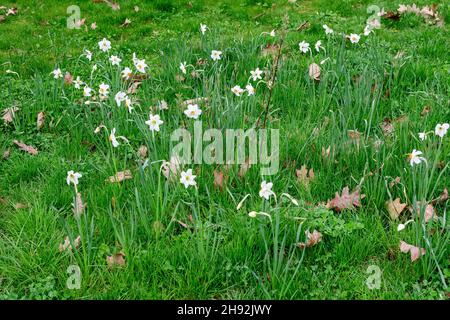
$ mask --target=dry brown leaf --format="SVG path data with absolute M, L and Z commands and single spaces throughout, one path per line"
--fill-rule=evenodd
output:
M 221 189 L 219 190 L 223 190 L 224 186 L 224 173 L 220 171 L 216 170 L 214 170 L 214 185 L 215 187 Z
M 347 185 L 342 191 L 342 196 L 337 191 L 334 198 L 328 201 L 326 207 L 329 209 L 333 209 L 338 212 L 339 212 L 345 209 L 352 209 L 356 207 L 360 207 L 361 205 L 360 200 L 366 196 L 363 194 L 359 195 L 359 190 L 357 189 L 353 192 L 349 194 L 349 189 Z
M 141 145 L 138 150 L 138 156 L 142 159 L 146 158 L 147 156 L 148 149 L 147 146 L 143 145 Z
M 134 81 L 136 82 L 133 82 L 129 88 L 128 87 L 127 93 L 130 94 L 134 94 L 136 93 L 138 88 L 141 84 L 143 82 Z
M 78 192 L 76 195 L 75 200 L 73 206 L 73 210 L 75 217 L 79 217 L 84 211 L 86 206 L 83 202 L 82 200 L 81 193 Z
M 111 176 L 109 178 L 109 182 L 114 183 L 118 182 L 122 182 L 124 180 L 132 179 L 132 175 L 130 170 L 124 170 L 126 171 L 122 171 L 115 174 L 117 175 Z
M 73 76 L 69 73 L 71 72 L 66 72 L 64 78 L 64 83 L 67 85 L 71 85 L 73 82 Z
M 10 155 L 10 150 L 9 148 L 7 149 L 3 152 L 2 159 L 5 160 L 9 159 Z
M 401 178 L 397 176 L 394 180 L 389 183 L 389 187 L 391 188 L 396 185 L 400 183 L 401 179 Z
M 28 207 L 26 204 L 20 203 L 16 203 L 15 202 L 14 207 L 16 210 L 25 209 Z
M 38 113 L 37 118 L 37 129 L 41 129 L 44 125 L 45 120 L 45 116 L 44 111 L 43 113 L 42 111 Z
M 403 211 L 406 208 L 407 204 L 401 203 L 399 198 L 397 198 L 393 201 L 390 201 L 392 200 L 386 202 L 387 209 L 391 218 L 395 220 L 395 218 L 396 220 L 399 216 Z
M 7 108 L 2 112 L 4 112 L 2 117 L 3 121 L 7 124 L 13 122 L 14 116 L 15 118 L 15 113 L 20 109 L 16 107 L 10 107 L 12 108 Z
M 425 116 L 428 115 L 428 114 L 431 110 L 430 106 L 424 106 L 423 110 L 421 112 L 421 116 Z
M 72 251 L 73 247 L 68 236 L 66 236 L 64 240 L 64 243 L 61 243 L 59 246 L 59 251 L 62 252 L 68 250 L 68 251 Z M 80 245 L 81 240 L 80 236 L 77 236 L 74 240 L 73 242 L 75 249 L 78 249 Z
M 4 21 L 5 21 L 5 16 L 4 15 L 0 15 L 0 23 Z
M 30 153 L 28 154 L 36 155 L 38 154 L 38 150 L 31 146 L 27 145 L 22 142 L 17 140 L 13 140 L 13 143 L 17 145 L 21 150 Z
M 107 257 L 106 259 L 108 267 L 112 268 L 115 267 L 120 267 L 124 266 L 126 262 L 125 259 L 125 254 L 122 252 L 120 252 Z
M 261 55 L 265 57 L 269 56 L 274 57 L 278 55 L 279 47 L 279 45 L 277 44 L 273 45 L 271 44 L 267 44 L 263 49 L 262 47 Z
M 427 204 L 425 208 L 424 217 L 425 222 L 427 222 L 432 219 L 436 219 L 437 217 L 437 215 L 434 208 L 432 204 Z M 414 211 L 416 211 L 415 208 L 410 206 L 409 208 L 410 212 L 420 217 L 421 213 L 420 210 L 421 212 L 420 206 L 421 208 L 421 203 L 418 201 L 416 205 L 417 205 L 417 212 Z
M 310 181 L 312 181 L 314 178 L 315 177 L 314 172 L 312 168 L 308 170 L 306 166 L 307 165 L 302 165 L 302 167 L 301 168 L 296 170 L 296 174 L 298 182 L 302 183 L 304 186 L 308 186 Z
M 322 234 L 319 231 L 315 230 L 311 234 L 308 229 L 305 233 L 307 238 L 306 243 L 300 242 L 302 243 L 297 243 L 297 246 L 302 249 L 303 249 L 306 247 L 311 247 L 315 245 L 320 242 L 322 238 Z
M 425 255 L 426 251 L 424 248 L 420 248 L 409 244 L 403 241 L 400 241 L 400 248 L 401 252 L 406 253 L 410 252 L 411 258 L 411 262 L 413 262 L 419 259 L 421 257 L 419 256 Z
M 328 159 L 330 157 L 331 151 L 331 146 L 328 146 L 328 147 L 326 150 L 323 146 L 322 149 L 322 156 L 324 159 Z
M 359 141 L 361 136 L 361 133 L 359 131 L 355 130 L 348 130 L 348 135 L 350 139 Z
M 449 194 L 447 188 L 444 188 L 444 189 L 440 196 L 437 198 L 431 201 L 431 204 L 436 205 L 434 204 L 442 203 L 446 202 L 449 198 Z
M 309 77 L 313 80 L 319 81 L 320 79 L 321 71 L 319 65 L 315 63 L 311 63 L 309 67 Z
M 394 127 L 391 121 L 391 119 L 387 118 L 385 118 L 381 124 L 380 125 L 380 126 L 382 130 L 384 135 L 387 136 L 392 135 L 394 131 Z
M 240 178 L 244 177 L 247 171 L 251 168 L 250 160 L 251 159 L 247 158 L 244 163 L 240 165 L 240 168 L 238 174 L 239 178 Z

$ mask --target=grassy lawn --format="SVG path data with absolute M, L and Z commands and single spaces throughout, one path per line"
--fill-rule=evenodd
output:
M 449 4 L 440 0 L 432 14 L 397 11 L 399 4 L 412 5 L 414 1 L 299 0 L 243 0 L 187 0 L 119 1 L 115 11 L 111 2 L 87 0 L 77 2 L 83 24 L 78 30 L 66 27 L 73 0 L 20 1 L 0 2 L 0 48 L 0 191 L 0 299 L 449 299 L 449 200 L 450 132 L 446 132 L 450 118 Z M 202 138 L 195 135 L 198 126 L 224 134 L 226 129 L 266 129 L 269 137 L 269 154 L 279 156 L 269 164 L 279 167 L 274 172 L 261 174 L 267 163 L 238 163 L 240 152 L 223 153 L 222 161 L 209 164 L 192 162 L 197 144 L 201 146 Z M 193 136 L 191 162 L 178 164 L 170 156 L 177 142 L 171 141 L 172 133 L 181 128 Z M 382 26 L 363 34 L 367 21 L 376 17 Z M 197 121 L 186 111 L 190 103 L 202 110 Z M 105 37 L 112 46 L 103 52 L 98 43 Z M 162 121 L 157 131 L 150 120 L 156 114 Z M 195 185 L 189 185 L 184 178 L 191 168 Z M 279 146 L 274 152 L 274 138 L 269 132 L 279 133 Z M 148 65 L 142 73 L 133 54 Z M 110 63 L 111 54 L 121 59 L 119 67 Z M 252 79 L 250 71 L 263 70 L 259 79 Z M 131 79 L 123 78 L 124 67 L 130 67 Z M 107 94 L 99 94 L 100 84 L 108 85 Z M 71 170 L 82 175 L 77 181 L 67 173 Z M 213 59 L 212 50 L 221 50 L 220 60 Z M 433 3 L 415 0 L 420 9 Z M 118 99 L 117 92 L 124 92 L 130 100 Z M 250 140 L 245 149 L 247 154 L 255 145 Z M 6 14 L 11 7 L 18 7 L 16 14 Z M 326 35 L 323 24 L 335 31 Z M 302 53 L 301 42 L 310 44 Z M 203 152 L 209 144 L 203 136 Z M 84 82 L 77 89 L 77 76 Z M 199 24 L 207 25 L 203 35 Z M 85 49 L 93 54 L 89 61 Z M 118 145 L 111 136 L 114 130 Z

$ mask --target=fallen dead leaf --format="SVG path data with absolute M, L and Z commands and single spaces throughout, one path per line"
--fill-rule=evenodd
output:
M 311 234 L 308 229 L 305 233 L 307 238 L 306 243 L 300 242 L 301 243 L 297 243 L 297 246 L 302 249 L 303 249 L 306 247 L 311 247 L 315 245 L 321 241 L 322 239 L 322 235 L 319 231 L 315 230 Z
M 16 107 L 10 107 L 12 108 L 7 108 L 2 112 L 4 112 L 2 117 L 3 121 L 7 124 L 13 122 L 14 116 L 15 118 L 15 113 L 20 109 Z
M 366 196 L 363 194 L 359 195 L 359 190 L 357 189 L 353 192 L 349 194 L 349 189 L 347 185 L 342 191 L 342 196 L 336 191 L 335 197 L 327 202 L 326 207 L 329 209 L 333 209 L 338 212 L 340 212 L 345 209 L 352 209 L 356 207 L 360 207 L 361 205 L 360 200 Z
M 9 148 L 7 149 L 3 152 L 2 159 L 5 160 L 9 159 L 10 155 L 10 150 Z
M 311 63 L 309 67 L 309 77 L 313 80 L 319 81 L 320 79 L 321 71 L 319 65 L 315 64 L 317 63 Z
M 117 172 L 116 175 L 112 176 L 109 177 L 109 182 L 113 183 L 125 181 L 124 180 L 132 179 L 132 175 L 130 170 L 124 170 L 126 171 Z
M 250 160 L 251 159 L 247 158 L 244 163 L 240 165 L 240 168 L 238 174 L 239 178 L 240 178 L 244 177 L 247 171 L 251 168 Z
M 107 257 L 106 259 L 108 267 L 112 268 L 115 267 L 120 267 L 124 266 L 126 262 L 125 259 L 125 254 L 122 252 L 120 252 Z
M 17 140 L 13 140 L 13 143 L 17 145 L 21 150 L 33 155 L 37 155 L 38 154 L 38 150 L 31 146 L 27 145 L 22 142 Z
M 45 120 L 45 116 L 44 111 L 43 113 L 42 111 L 38 113 L 37 118 L 37 129 L 41 129 L 44 125 Z
M 302 165 L 302 167 L 301 168 L 296 170 L 296 174 L 298 182 L 299 182 L 305 186 L 308 186 L 310 181 L 312 181 L 314 178 L 315 177 L 314 172 L 312 168 L 308 170 L 306 166 L 307 165 Z
M 14 207 L 16 210 L 25 209 L 28 207 L 26 204 L 20 203 L 16 203 L 15 202 Z
M 221 189 L 219 190 L 223 190 L 224 186 L 224 181 L 226 184 L 226 179 L 224 179 L 224 173 L 220 171 L 216 170 L 214 170 L 214 185 L 215 187 Z
M 68 251 L 72 251 L 73 247 L 68 236 L 66 236 L 64 240 L 64 243 L 61 243 L 59 246 L 59 251 L 62 252 L 68 250 Z M 78 235 L 74 240 L 73 242 L 75 249 L 78 249 L 80 245 L 81 239 L 80 235 L 79 237 Z
M 143 145 L 141 145 L 138 150 L 138 156 L 142 159 L 146 158 L 147 156 L 148 150 L 147 146 Z
M 409 244 L 403 241 L 400 241 L 400 250 L 402 253 L 406 253 L 410 252 L 411 258 L 411 262 L 413 262 L 420 258 L 420 256 L 421 256 L 425 255 L 426 251 L 424 248 L 420 248 Z
M 406 207 L 408 205 L 400 202 L 400 198 L 396 198 L 395 200 L 391 201 L 391 200 L 386 202 L 386 206 L 389 214 L 392 219 L 398 219 L 399 216 L 403 211 Z

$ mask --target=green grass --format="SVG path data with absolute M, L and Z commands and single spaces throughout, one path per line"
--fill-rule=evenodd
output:
M 2 3 L 19 9 L 18 14 L 0 23 L 0 111 L 16 105 L 19 109 L 12 123 L 0 123 L 0 152 L 10 149 L 10 158 L 0 161 L 0 299 L 446 299 L 449 274 L 448 200 L 434 205 L 439 220 L 424 224 L 421 218 L 397 233 L 397 224 L 413 218 L 407 208 L 398 221 L 390 219 L 384 202 L 397 197 L 409 205 L 432 202 L 449 186 L 449 133 L 441 140 L 431 132 L 425 141 L 419 141 L 418 134 L 450 120 L 448 40 L 449 7 L 439 0 L 439 11 L 446 24 L 442 27 L 426 24 L 422 18 L 407 14 L 398 21 L 382 20 L 382 28 L 353 45 L 337 33 L 362 33 L 372 1 L 299 1 L 294 5 L 284 1 L 150 1 L 120 1 L 121 10 L 114 11 L 104 3 L 84 2 L 79 6 L 88 29 L 73 30 L 66 29 L 66 10 L 71 1 L 25 1 Z M 230 89 L 237 84 L 245 86 L 251 69 L 272 69 L 275 59 L 261 54 L 261 47 L 280 42 L 282 30 L 286 31 L 277 77 L 269 106 L 267 128 L 280 129 L 280 170 L 273 176 L 260 177 L 260 165 L 254 165 L 240 178 L 238 165 L 185 165 L 195 171 L 198 189 L 167 180 L 160 172 L 160 160 L 169 158 L 171 133 L 181 126 L 193 131 L 193 121 L 184 115 L 182 101 L 198 97 L 210 97 L 200 117 L 204 128 L 252 128 L 265 108 L 269 89 L 261 83 L 254 97 L 235 97 Z M 133 114 L 115 104 L 114 93 L 125 88 L 118 71 L 107 62 L 108 55 L 98 50 L 97 42 L 105 37 L 112 41 L 112 53 L 123 58 L 121 66 L 132 66 L 131 53 L 147 60 L 149 74 L 132 97 L 136 104 Z M 94 63 L 100 66 L 89 85 L 97 92 L 100 82 L 110 83 L 110 98 L 103 103 L 86 105 L 80 91 L 49 75 L 56 66 L 87 81 Z M 321 206 L 347 185 L 352 191 L 359 185 L 364 196 L 361 207 L 336 213 Z M 73 215 L 74 189 L 65 182 L 69 169 L 82 173 L 78 189 L 87 208 L 79 219 Z M 179 62 L 195 65 L 199 58 L 208 60 L 197 79 L 188 74 L 180 81 Z M 415 262 L 399 250 L 400 239 L 426 249 L 427 253 Z M 324 236 L 318 244 L 303 251 L 294 244 L 305 241 L 305 230 L 319 230 Z M 66 285 L 69 265 L 78 265 L 82 275 L 80 290 L 69 290 Z M 93 133 L 99 123 L 130 140 L 113 149 L 106 132 Z M 278 198 L 267 201 L 257 196 L 262 180 L 272 181 Z M 368 268 L 375 264 L 382 272 L 380 289 L 367 288 Z M 315 178 L 307 186 L 299 182 L 294 171 L 304 165 L 314 170 Z M 164 123 L 153 136 L 145 123 L 150 111 L 159 113 Z M 67 234 L 72 240 L 81 235 L 81 246 L 72 253 L 57 250 Z M 414 149 L 421 150 L 428 163 L 411 167 L 406 156 Z M 318 82 L 308 77 L 308 65 L 326 59 Z M 126 265 L 109 269 L 106 257 L 123 251 Z M 105 181 L 109 177 L 129 168 L 134 178 L 114 184 Z M 39 149 L 36 156 L 25 153 L 12 144 L 15 138 Z M 223 190 L 214 187 L 214 169 L 224 172 L 228 179 Z M 143 170 L 137 152 L 140 145 L 147 145 L 149 166 Z M 312 45 L 313 54 L 301 54 L 297 44 L 304 39 Z M 223 59 L 214 64 L 208 56 L 213 49 L 223 50 Z M 385 136 L 380 124 L 389 117 L 395 130 Z M 394 11 L 401 2 L 381 1 L 375 4 Z M 46 124 L 39 130 L 36 126 L 36 116 L 43 110 Z M 168 111 L 150 109 L 163 99 L 169 103 Z M 248 217 L 250 211 L 269 212 L 272 222 L 263 216 Z M 85 48 L 95 53 L 91 63 L 81 56 Z M 322 24 L 331 26 L 337 34 L 325 37 Z M 357 144 L 349 135 L 348 129 L 362 133 Z M 316 54 L 313 44 L 320 39 L 325 50 Z M 298 207 L 280 194 L 288 193 L 299 201 Z M 210 29 L 201 37 L 199 23 L 206 23 Z M 251 195 L 239 211 L 235 208 L 247 193 Z M 276 38 L 260 34 L 276 28 Z M 297 27 L 308 20 L 309 28 L 296 32 Z M 133 21 L 128 27 L 120 27 L 127 17 Z M 402 182 L 388 186 L 398 176 Z M 420 7 L 429 4 L 425 1 L 415 1 Z M 430 112 L 423 116 L 424 106 L 429 106 Z M 321 155 L 330 146 L 330 156 Z M 88 28 L 95 21 L 97 30 Z

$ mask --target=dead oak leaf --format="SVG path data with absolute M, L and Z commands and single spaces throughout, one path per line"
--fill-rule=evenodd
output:
M 124 170 L 126 171 L 117 172 L 114 176 L 110 176 L 109 178 L 109 182 L 114 183 L 121 182 L 125 180 L 132 179 L 132 175 L 130 170 Z
M 361 205 L 360 200 L 366 196 L 364 194 L 360 194 L 358 189 L 351 193 L 349 191 L 348 185 L 342 189 L 342 196 L 337 191 L 334 198 L 328 201 L 326 206 L 328 209 L 332 209 L 336 211 L 336 212 L 340 212 L 345 209 L 352 209 L 356 207 L 360 207 Z
M 387 209 L 389 214 L 392 219 L 397 219 L 402 212 L 403 212 L 407 205 L 407 204 L 402 203 L 400 202 L 400 198 L 396 198 L 395 200 L 387 201 L 386 204 Z
M 106 260 L 109 268 L 117 267 L 121 267 L 125 265 L 126 261 L 125 260 L 125 254 L 122 252 L 120 252 L 107 257 Z
M 309 77 L 313 80 L 320 81 L 321 70 L 320 69 L 319 65 L 315 63 L 311 63 L 309 67 Z
M 2 117 L 3 121 L 7 124 L 13 122 L 15 115 L 15 113 L 20 109 L 16 107 L 10 107 L 12 108 L 7 108 L 2 112 L 4 112 Z
M 22 142 L 17 140 L 13 140 L 13 143 L 17 145 L 18 146 L 20 150 L 24 151 L 32 155 L 36 155 L 38 154 L 38 150 L 31 146 L 27 145 L 26 144 Z
M 426 251 L 424 248 L 420 248 L 407 243 L 403 241 L 400 241 L 400 250 L 402 253 L 406 253 L 410 252 L 411 258 L 411 262 L 413 262 L 419 259 L 421 255 L 422 256 L 425 255 Z
M 37 118 L 37 129 L 41 129 L 44 125 L 45 120 L 45 116 L 44 111 L 43 113 L 42 111 L 38 113 Z
M 305 186 L 306 186 L 310 183 L 309 182 L 313 180 L 315 176 L 314 172 L 312 168 L 308 170 L 306 166 L 307 165 L 302 165 L 302 167 L 301 168 L 296 170 L 296 174 L 297 178 L 298 181 Z
M 226 176 L 224 179 L 224 174 L 222 171 L 214 170 L 214 187 L 219 188 L 217 189 L 223 190 L 224 188 L 224 184 L 226 184 Z
M 305 233 L 306 237 L 306 243 L 303 242 L 297 243 L 297 246 L 302 249 L 303 249 L 306 247 L 311 247 L 315 245 L 321 241 L 322 239 L 322 235 L 319 231 L 315 230 L 311 233 L 310 233 L 308 229 Z

